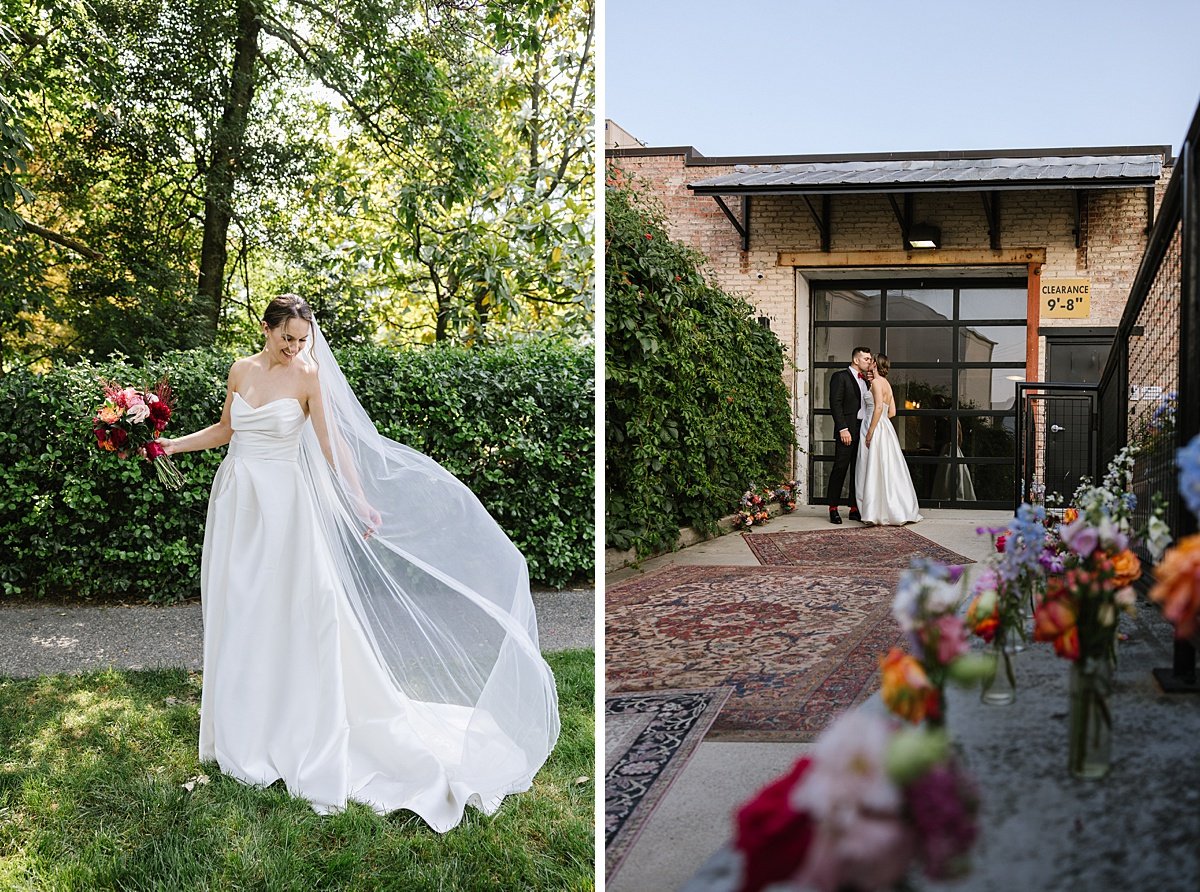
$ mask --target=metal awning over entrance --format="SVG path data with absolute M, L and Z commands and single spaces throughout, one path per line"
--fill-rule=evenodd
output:
M 1018 157 L 881 159 L 853 161 L 737 165 L 735 172 L 690 183 L 688 187 L 697 194 L 711 195 L 854 193 L 969 190 L 980 191 L 1080 188 L 1133 188 L 1153 185 L 1161 175 L 1164 157 L 1160 148 L 1159 153 Z
M 754 196 L 801 196 L 819 232 L 822 251 L 830 251 L 833 232 L 832 197 L 839 195 L 883 194 L 888 197 L 906 246 L 914 235 L 913 197 L 918 194 L 965 191 L 979 193 L 993 251 L 1001 248 L 1001 194 L 1007 191 L 1054 190 L 1074 192 L 1077 247 L 1083 207 L 1088 190 L 1143 188 L 1146 196 L 1147 232 L 1153 224 L 1154 187 L 1171 155 L 1169 145 L 1116 148 L 1031 150 L 981 153 L 916 153 L 912 155 L 855 155 L 839 159 L 826 156 L 722 159 L 706 158 L 703 163 L 733 165 L 734 171 L 687 184 L 694 194 L 712 196 L 741 237 L 744 250 L 749 250 L 751 201 Z M 737 215 L 724 198 L 742 197 L 741 213 Z

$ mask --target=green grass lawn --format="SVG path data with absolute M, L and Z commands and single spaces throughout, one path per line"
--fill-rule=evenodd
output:
M 277 784 L 264 791 L 244 786 L 197 759 L 200 675 L 182 670 L 107 672 L 25 679 L 0 678 L 0 890 L 325 890 L 589 890 L 594 888 L 594 757 L 593 654 L 589 649 L 548 655 L 558 683 L 562 724 L 560 742 L 529 792 L 508 797 L 497 814 L 489 818 L 470 808 L 461 826 L 440 836 L 407 810 L 384 817 L 359 804 L 335 816 L 320 816 Z M 211 780 L 188 791 L 182 785 L 202 773 Z

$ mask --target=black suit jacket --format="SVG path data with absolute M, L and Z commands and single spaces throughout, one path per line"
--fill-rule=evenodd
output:
M 830 381 L 830 406 L 834 421 L 835 436 L 843 429 L 848 429 L 855 440 L 859 437 L 861 423 L 857 416 L 862 406 L 862 395 L 855 376 L 847 369 L 842 369 L 832 375 Z

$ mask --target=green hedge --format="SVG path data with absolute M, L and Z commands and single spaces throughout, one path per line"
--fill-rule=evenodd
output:
M 621 173 L 613 170 L 606 193 L 605 373 L 606 377 L 606 544 L 646 552 L 674 544 L 680 526 L 691 525 L 704 529 L 735 509 L 742 493 L 752 485 L 772 485 L 784 479 L 795 438 L 788 395 L 782 378 L 785 352 L 771 330 L 757 324 L 748 303 L 713 286 L 702 273 L 702 256 L 668 238 L 661 213 L 628 187 L 620 184 Z
M 91 418 L 100 400 L 100 379 L 147 385 L 166 373 L 175 392 L 177 407 L 167 434 L 178 436 L 209 425 L 219 418 L 232 354 L 188 350 L 137 368 L 118 360 L 56 368 L 41 376 L 19 371 L 0 377 L 0 401 L 9 406 L 10 424 L 0 430 L 0 582 L 4 594 L 37 597 L 61 594 L 170 601 L 197 595 L 204 523 L 211 482 L 225 449 L 186 454 L 175 459 L 189 482 L 178 494 L 164 491 L 147 465 L 98 451 L 91 433 Z M 533 580 L 555 586 L 593 575 L 594 367 L 591 350 L 541 341 L 493 349 L 441 348 L 402 352 L 360 346 L 338 354 L 349 381 L 383 433 L 434 457 L 471 488 L 525 554 Z

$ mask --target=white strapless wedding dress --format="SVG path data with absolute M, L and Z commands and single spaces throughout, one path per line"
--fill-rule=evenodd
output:
M 885 404 L 870 447 L 866 446 L 866 437 L 874 410 L 873 396 L 869 390 L 864 399 L 864 418 L 861 428 L 855 474 L 855 484 L 859 510 L 863 522 L 884 525 L 900 525 L 922 520 L 914 487 L 893 424 L 888 417 L 888 406 Z
M 223 772 L 249 784 L 268 785 L 283 778 L 289 791 L 323 814 L 342 810 L 350 799 L 365 803 L 381 814 L 400 808 L 412 810 L 441 833 L 459 823 L 467 804 L 492 813 L 507 793 L 527 789 L 548 751 L 512 739 L 521 735 L 520 723 L 496 721 L 496 713 L 483 706 L 487 685 L 486 667 L 479 683 L 485 694 L 455 702 L 427 702 L 418 690 L 405 691 L 387 672 L 350 605 L 318 517 L 312 488 L 296 459 L 306 415 L 296 399 L 279 399 L 256 408 L 236 394 L 230 414 L 235 433 L 212 485 L 201 570 L 204 630 L 204 667 L 199 744 L 200 759 L 216 761 Z M 530 684 L 520 692 L 525 700 L 557 714 L 552 675 L 538 654 L 535 633 L 522 636 L 521 653 L 529 652 Z

